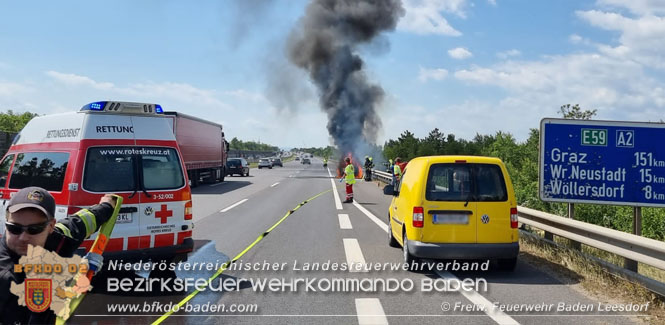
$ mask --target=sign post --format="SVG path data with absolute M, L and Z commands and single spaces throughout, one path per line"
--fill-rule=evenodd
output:
M 540 198 L 544 201 L 568 203 L 579 203 L 625 205 L 636 207 L 665 207 L 665 146 L 661 143 L 665 137 L 665 124 L 655 123 L 553 119 L 546 118 L 541 121 L 539 188 Z M 641 232 L 641 213 L 636 208 L 632 231 L 638 236 Z

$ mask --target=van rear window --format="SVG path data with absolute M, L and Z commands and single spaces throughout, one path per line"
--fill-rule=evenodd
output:
M 426 190 L 426 201 L 505 201 L 508 199 L 506 187 L 501 169 L 497 165 L 489 164 L 435 164 L 430 167 L 427 181 Z
M 16 189 L 21 189 L 26 187 L 35 186 L 41 187 L 49 191 L 54 191 L 58 192 L 62 191 L 64 180 L 69 158 L 69 153 L 57 152 L 27 152 L 17 154 L 9 184 L 9 188 Z
M 180 188 L 185 185 L 179 157 L 175 149 L 162 147 L 93 147 L 88 149 L 83 177 L 83 189 L 95 192 L 109 192 L 132 191 L 140 189 L 138 181 L 142 180 L 145 190 L 159 190 Z

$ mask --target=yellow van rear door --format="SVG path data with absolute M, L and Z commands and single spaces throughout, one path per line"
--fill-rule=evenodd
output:
M 498 165 L 490 164 L 476 164 L 474 170 L 474 178 L 476 185 L 476 193 L 475 198 L 477 202 L 476 214 L 477 234 L 477 243 L 509 243 L 513 241 L 512 236 L 513 230 L 510 225 L 510 207 L 507 190 L 502 170 Z
M 422 233 L 422 241 L 430 243 L 475 243 L 477 234 L 476 228 L 477 218 L 476 203 L 472 201 L 471 172 L 468 164 L 442 163 L 430 165 L 425 184 L 425 191 L 424 210 L 425 218 Z

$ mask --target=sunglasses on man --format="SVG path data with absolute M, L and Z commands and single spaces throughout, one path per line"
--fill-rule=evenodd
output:
M 27 225 L 23 225 L 6 222 L 5 223 L 7 231 L 15 235 L 19 235 L 23 233 L 23 232 L 27 232 L 28 234 L 33 235 L 40 234 L 46 228 L 50 221 L 45 221 L 47 222 L 37 224 Z

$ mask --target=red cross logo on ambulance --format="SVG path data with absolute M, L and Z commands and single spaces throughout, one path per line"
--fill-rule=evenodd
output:
M 173 210 L 168 210 L 166 204 L 162 204 L 161 206 L 161 210 L 156 212 L 155 213 L 155 217 L 161 219 L 160 223 L 163 224 L 167 223 L 167 218 L 172 216 L 173 214 Z

